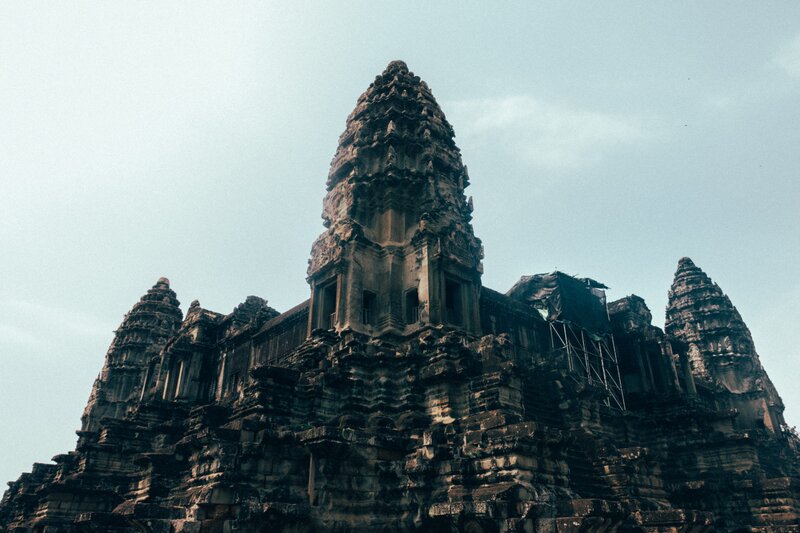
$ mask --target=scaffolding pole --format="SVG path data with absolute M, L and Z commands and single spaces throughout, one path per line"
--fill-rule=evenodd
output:
M 625 401 L 615 342 L 612 333 L 607 333 L 602 335 L 592 334 L 581 327 L 564 321 L 550 321 L 550 327 L 551 347 L 555 353 L 560 352 L 566 357 L 568 371 L 578 380 L 584 380 L 590 385 L 602 387 L 606 396 L 604 402 L 608 406 L 622 410 L 626 409 Z

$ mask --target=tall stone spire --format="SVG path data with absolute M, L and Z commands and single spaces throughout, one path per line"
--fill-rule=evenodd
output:
M 182 320 L 182 315 L 175 292 L 170 289 L 169 279 L 161 277 L 157 282 L 124 317 L 107 352 L 104 365 L 94 384 L 89 400 L 82 417 L 82 431 L 97 431 L 101 427 L 102 418 L 122 418 L 139 399 L 145 372 L 153 357 L 158 355 L 165 342 L 178 330 Z
M 721 386 L 736 397 L 734 406 L 740 410 L 742 420 L 762 420 L 767 427 L 774 427 L 782 423 L 783 403 L 761 364 L 750 333 L 741 316 L 728 297 L 689 257 L 681 258 L 669 294 L 665 326 L 666 334 L 687 344 L 689 358 L 694 376 L 707 383 Z
M 479 295 L 482 252 L 480 242 L 474 235 L 470 222 L 472 206 L 463 193 L 469 179 L 454 140 L 454 132 L 425 82 L 410 72 L 403 61 L 392 61 L 359 98 L 349 117 L 330 168 L 323 213 L 326 230 L 313 245 L 308 273 L 312 289 L 311 328 L 382 330 L 386 328 L 401 332 L 413 324 L 429 322 L 455 324 L 471 330 L 478 328 L 477 307 L 469 303 Z

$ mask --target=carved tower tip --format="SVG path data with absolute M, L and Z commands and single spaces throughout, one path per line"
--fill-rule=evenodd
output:
M 98 431 L 103 424 L 103 419 L 122 419 L 139 399 L 145 371 L 150 359 L 159 352 L 164 342 L 177 331 L 182 320 L 182 313 L 175 292 L 170 289 L 168 278 L 162 277 L 131 309 L 115 332 L 115 336 L 107 352 L 102 370 L 95 382 L 82 418 L 82 431 Z
M 407 73 L 409 70 L 407 65 L 404 61 L 400 60 L 392 60 L 387 66 L 384 70 L 384 74 L 388 73 L 399 72 L 403 72 Z
M 686 344 L 692 372 L 696 378 L 712 386 L 719 386 L 730 393 L 731 407 L 739 412 L 738 423 L 744 428 L 764 426 L 776 432 L 783 421 L 783 403 L 761 364 L 748 328 L 730 299 L 712 279 L 688 257 L 680 259 L 673 283 L 669 292 L 664 331 L 670 336 Z

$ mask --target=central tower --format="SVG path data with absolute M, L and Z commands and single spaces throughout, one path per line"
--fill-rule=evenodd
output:
M 454 132 L 425 82 L 410 72 L 403 61 L 393 61 L 359 98 L 347 121 L 330 169 L 322 214 L 326 230 L 313 244 L 308 272 L 311 294 L 309 329 L 351 329 L 368 334 L 408 334 L 427 324 L 446 324 L 479 334 L 478 303 L 481 285 L 482 248 L 470 225 L 472 206 L 463 193 L 469 179 L 454 140 Z

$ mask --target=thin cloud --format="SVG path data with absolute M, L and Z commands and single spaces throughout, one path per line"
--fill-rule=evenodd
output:
M 800 33 L 781 48 L 773 59 L 772 63 L 783 71 L 789 76 L 793 78 L 800 79 Z
M 0 319 L 6 323 L 4 328 L 0 330 L 0 339 L 4 338 L 18 343 L 25 340 L 38 339 L 41 334 L 40 323 L 46 319 L 49 331 L 72 336 L 111 339 L 114 325 L 88 313 L 35 302 L 13 299 L 0 300 Z
M 531 96 L 525 95 L 500 98 L 491 98 L 459 101 L 447 103 L 448 115 L 453 119 L 459 138 L 466 144 L 500 146 L 529 165 L 553 169 L 562 168 L 572 169 L 592 164 L 601 158 L 606 151 L 644 139 L 649 136 L 637 119 L 629 117 L 576 108 L 563 104 L 546 102 Z
M 15 347 L 23 346 L 41 348 L 46 345 L 41 338 L 32 332 L 16 326 L 5 324 L 0 324 L 0 346 L 5 345 Z
M 793 38 L 786 41 L 771 58 L 765 61 L 762 71 L 736 85 L 727 87 L 725 92 L 711 94 L 704 99 L 707 106 L 718 111 L 726 111 L 750 108 L 767 100 L 787 97 L 787 91 L 793 92 L 793 85 L 792 81 L 800 79 L 800 33 Z M 763 71 L 769 72 L 770 76 L 762 76 Z

